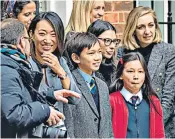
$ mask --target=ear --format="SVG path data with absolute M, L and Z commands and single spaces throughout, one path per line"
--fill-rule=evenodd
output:
M 19 41 L 19 44 L 22 49 L 25 47 L 25 42 L 23 37 L 21 37 Z
M 19 44 L 18 44 L 17 48 L 21 50 L 22 53 L 24 53 L 25 48 L 26 44 L 23 37 L 22 36 L 19 40 Z
M 133 36 L 136 36 L 136 31 L 134 31 Z
M 73 61 L 74 62 L 78 64 L 80 63 L 80 58 L 77 54 L 73 53 L 72 53 L 71 57 Z
M 121 75 L 120 78 L 120 80 L 123 80 L 123 75 Z
M 29 32 L 29 36 L 33 42 L 33 34 L 31 29 Z

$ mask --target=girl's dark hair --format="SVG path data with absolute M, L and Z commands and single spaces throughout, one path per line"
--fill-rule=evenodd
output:
M 138 52 L 131 52 L 129 53 L 128 53 L 124 55 L 123 54 L 123 58 L 121 58 L 118 64 L 116 73 L 115 73 L 113 77 L 113 81 L 109 88 L 110 92 L 110 93 L 115 92 L 122 89 L 123 85 L 123 81 L 120 78 L 122 74 L 124 69 L 125 63 L 136 60 L 139 60 L 144 70 L 145 74 L 145 80 L 141 88 L 142 90 L 143 97 L 148 103 L 152 103 L 156 111 L 158 112 L 153 101 L 152 102 L 151 96 L 153 96 L 153 95 L 157 97 L 158 98 L 157 94 L 156 94 L 151 85 L 151 82 L 147 66 L 145 61 L 142 55 Z
M 41 20 L 45 20 L 49 22 L 52 26 L 56 34 L 57 42 L 59 43 L 57 49 L 52 53 L 55 55 L 59 58 L 62 54 L 64 50 L 64 44 L 63 46 L 64 38 L 64 28 L 61 18 L 54 12 L 45 12 L 41 13 L 39 15 L 35 16 L 30 25 L 28 32 L 30 34 L 31 31 L 34 35 L 35 28 L 36 30 L 37 23 L 41 21 Z M 34 53 L 34 51 L 31 52 Z M 35 49 L 34 47 L 33 49 Z
M 76 68 L 77 66 L 77 64 L 72 61 L 71 55 L 74 53 L 78 55 L 79 57 L 81 53 L 85 48 L 91 49 L 90 48 L 95 45 L 96 42 L 98 42 L 98 38 L 94 35 L 90 33 L 86 32 L 74 32 L 69 38 L 66 43 L 65 46 L 66 44 L 67 56 L 71 61 L 72 65 L 70 65 L 71 69 L 72 70 Z M 67 34 L 67 38 L 68 36 L 70 34 Z
M 17 0 L 14 5 L 13 9 L 13 13 L 16 18 L 19 14 L 20 14 L 23 9 L 24 6 L 32 2 L 32 1 L 35 2 L 36 6 L 36 15 L 39 14 L 39 1 L 37 0 Z
M 106 21 L 101 20 L 97 20 L 94 22 L 88 27 L 87 32 L 89 32 L 93 34 L 97 37 L 99 37 L 99 35 L 100 35 L 104 32 L 110 30 L 114 31 L 116 34 L 117 32 L 114 26 L 110 23 Z M 112 58 L 112 63 L 114 66 L 115 68 L 117 65 L 117 61 L 116 54 L 114 54 Z

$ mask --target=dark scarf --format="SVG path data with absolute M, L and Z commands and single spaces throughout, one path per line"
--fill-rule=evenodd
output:
M 124 52 L 125 54 L 131 52 L 137 52 L 141 53 L 144 58 L 144 59 L 146 62 L 148 66 L 149 59 L 153 48 L 155 44 L 156 43 L 153 43 L 144 48 L 138 48 L 134 50 L 129 50 L 125 49 Z
M 111 77 L 116 69 L 115 65 L 112 63 L 112 59 L 106 59 L 104 63 L 103 61 L 101 64 L 98 72 L 102 74 L 103 78 L 104 78 L 107 85 L 109 86 L 111 83 Z

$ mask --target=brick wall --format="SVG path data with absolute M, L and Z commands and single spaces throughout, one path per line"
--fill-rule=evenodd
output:
M 114 25 L 117 31 L 117 38 L 121 38 L 122 36 L 125 25 L 126 20 L 129 13 L 133 8 L 134 5 L 133 1 L 135 0 L 129 0 L 125 1 L 121 0 L 105 0 L 105 11 L 104 20 L 108 21 Z

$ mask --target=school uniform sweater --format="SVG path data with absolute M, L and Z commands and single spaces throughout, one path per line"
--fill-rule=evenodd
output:
M 128 108 L 122 95 L 118 90 L 117 92 L 111 93 L 110 96 L 110 102 L 112 114 L 112 126 L 115 139 L 116 138 L 125 138 L 127 137 L 128 119 L 129 115 Z M 149 103 L 150 109 L 149 107 L 150 112 L 149 117 L 150 117 L 149 126 L 149 137 L 152 138 L 163 138 L 165 137 L 164 130 L 163 120 L 162 107 L 161 107 L 159 99 L 155 96 L 151 96 L 151 98 L 153 101 L 158 112 L 158 114 L 155 110 L 153 104 Z

